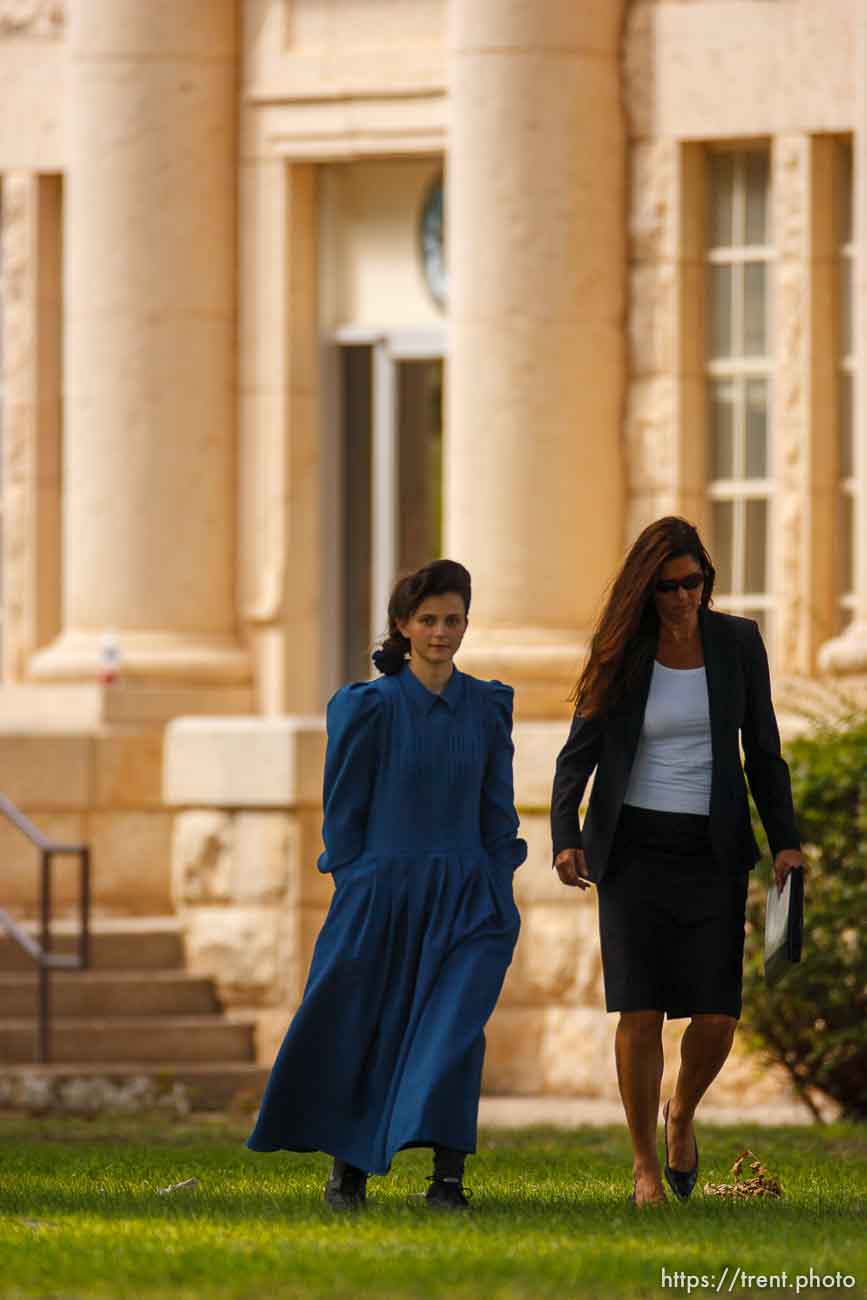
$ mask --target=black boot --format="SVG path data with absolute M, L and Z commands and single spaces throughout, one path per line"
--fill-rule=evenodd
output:
M 335 1210 L 357 1210 L 365 1204 L 366 1195 L 367 1173 L 341 1160 L 335 1158 L 330 1175 L 325 1187 L 324 1196 L 326 1202 Z
M 462 1181 L 466 1153 L 443 1147 L 435 1147 L 433 1175 L 424 1199 L 427 1208 L 462 1211 L 469 1208 L 469 1202 Z

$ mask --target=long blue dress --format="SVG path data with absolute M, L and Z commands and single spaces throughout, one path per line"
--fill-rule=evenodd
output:
M 486 1022 L 495 1006 L 521 925 L 512 890 L 512 872 L 527 856 L 513 802 L 512 688 L 479 680 L 455 669 L 441 695 L 430 693 L 406 666 L 399 674 L 341 688 L 328 705 L 321 871 L 334 874 L 335 892 L 315 948 L 304 996 L 275 1061 L 248 1146 L 255 1151 L 320 1150 L 373 1174 L 388 1172 L 394 1153 L 406 1147 L 439 1145 L 474 1152 Z

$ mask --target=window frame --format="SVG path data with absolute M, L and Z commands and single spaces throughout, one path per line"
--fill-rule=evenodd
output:
M 368 633 L 370 645 L 376 644 L 382 634 L 389 597 L 398 571 L 400 502 L 398 448 L 399 426 L 399 368 L 402 362 L 423 361 L 439 362 L 447 367 L 449 347 L 446 329 L 428 328 L 390 330 L 348 326 L 334 330 L 331 341 L 338 358 L 343 348 L 369 348 L 370 380 L 370 598 Z M 342 572 L 340 583 L 339 627 L 342 647 L 339 678 L 357 671 L 351 663 L 347 663 L 349 638 L 347 626 L 345 576 Z M 336 456 L 342 493 L 346 491 L 344 425 L 346 393 L 342 390 L 340 401 L 340 429 Z
M 705 350 L 703 361 L 707 453 L 705 487 L 709 510 L 709 530 L 712 554 L 716 548 L 712 519 L 714 504 L 731 501 L 733 508 L 731 555 L 732 591 L 718 593 L 717 604 L 733 614 L 759 619 L 766 637 L 772 640 L 777 603 L 774 588 L 775 467 L 774 462 L 775 357 L 774 353 L 776 293 L 775 274 L 777 255 L 773 239 L 773 156 L 769 141 L 762 139 L 739 144 L 728 142 L 707 146 L 706 207 L 704 260 L 705 272 Z M 739 391 L 733 413 L 733 475 L 713 478 L 713 428 L 710 413 L 713 384 L 729 380 Z M 765 474 L 761 477 L 745 477 L 746 440 L 747 382 L 759 378 L 767 384 Z M 765 266 L 765 352 L 760 356 L 744 354 L 744 334 L 746 321 L 743 266 L 756 263 Z M 747 182 L 745 157 L 764 153 L 767 163 L 766 224 L 763 243 L 747 243 Z M 711 285 L 714 266 L 731 266 L 734 271 L 732 287 L 730 357 L 712 356 L 714 302 Z M 748 570 L 746 536 L 747 502 L 763 500 L 766 510 L 764 591 L 752 592 L 744 589 Z M 733 158 L 731 243 L 713 244 L 714 159 L 724 155 Z

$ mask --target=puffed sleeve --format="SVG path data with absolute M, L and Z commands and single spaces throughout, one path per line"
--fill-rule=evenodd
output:
M 489 704 L 492 714 L 492 734 L 483 783 L 481 807 L 481 831 L 483 846 L 496 865 L 515 869 L 523 863 L 527 855 L 527 843 L 517 836 L 519 821 L 514 803 L 512 721 L 514 691 L 509 687 L 495 680 L 489 684 Z
M 320 871 L 329 872 L 354 860 L 363 851 L 370 799 L 378 760 L 383 700 L 374 683 L 357 683 L 342 688 L 330 699 L 327 710 L 327 745 L 324 772 L 323 801 L 323 838 L 325 849 L 317 864 Z

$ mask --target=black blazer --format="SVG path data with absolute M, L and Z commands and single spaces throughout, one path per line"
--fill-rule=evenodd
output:
M 713 760 L 709 834 L 716 860 L 736 873 L 754 867 L 759 855 L 750 820 L 744 770 L 774 855 L 783 848 L 799 849 L 788 767 L 781 755 L 778 729 L 772 702 L 767 656 L 756 622 L 701 608 L 699 618 L 707 677 Z M 609 715 L 587 719 L 575 715 L 567 741 L 558 756 L 552 796 L 551 818 L 554 855 L 566 848 L 584 848 L 589 878 L 598 883 L 604 875 L 642 727 L 652 672 L 652 658 L 638 685 Z M 579 824 L 579 806 L 593 769 L 597 769 L 583 828 Z M 746 761 L 741 765 L 739 734 Z

